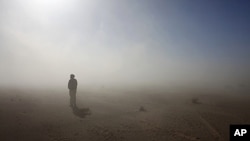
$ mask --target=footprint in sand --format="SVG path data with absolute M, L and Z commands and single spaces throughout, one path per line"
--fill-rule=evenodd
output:
M 193 104 L 201 104 L 201 101 L 200 103 L 199 98 L 193 98 L 192 101 Z

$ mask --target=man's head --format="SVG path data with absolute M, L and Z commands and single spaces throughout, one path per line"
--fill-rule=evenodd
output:
M 74 73 L 73 75 L 72 73 L 70 76 L 71 79 L 74 79 L 75 77 Z

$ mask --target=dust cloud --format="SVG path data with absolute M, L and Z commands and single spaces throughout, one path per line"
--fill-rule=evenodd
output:
M 193 48 L 188 45 L 173 43 L 168 39 L 164 42 L 157 36 L 162 36 L 157 32 L 157 20 L 153 20 L 150 16 L 150 12 L 145 11 L 145 7 L 132 6 L 130 11 L 121 8 L 117 2 L 111 1 L 104 2 L 87 0 L 83 2 L 75 0 L 71 2 L 64 1 L 59 3 L 47 1 L 23 1 L 17 0 L 11 1 L 1 1 L 0 44 L 0 62 L 1 68 L 0 73 L 1 79 L 0 86 L 6 87 L 41 88 L 64 89 L 71 73 L 75 74 L 79 82 L 79 88 L 94 87 L 99 88 L 106 87 L 155 88 L 191 87 L 194 88 L 220 88 L 237 87 L 240 85 L 245 87 L 249 86 L 249 68 L 246 63 L 241 64 L 227 60 L 208 58 L 193 54 L 188 50 Z M 140 11 L 146 12 L 143 15 Z M 125 1 L 124 5 L 129 5 Z

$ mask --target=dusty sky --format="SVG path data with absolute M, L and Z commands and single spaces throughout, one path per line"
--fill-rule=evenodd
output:
M 229 85 L 249 84 L 250 76 L 250 2 L 242 0 L 234 1 L 204 0 L 205 1 L 195 0 L 189 1 L 181 0 L 76 0 L 0 0 L 0 70 L 1 86 L 49 87 L 65 87 L 69 78 L 69 74 L 74 73 L 79 82 L 79 86 L 96 85 L 96 86 L 119 85 L 168 86 L 174 85 L 213 86 L 223 87 Z

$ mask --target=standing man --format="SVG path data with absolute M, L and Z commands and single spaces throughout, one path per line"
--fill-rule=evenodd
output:
M 70 79 L 68 83 L 69 94 L 70 96 L 70 106 L 74 108 L 75 106 L 76 108 L 76 97 L 77 83 L 77 79 L 76 81 L 75 76 L 76 75 L 72 74 L 70 75 Z

